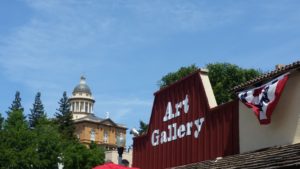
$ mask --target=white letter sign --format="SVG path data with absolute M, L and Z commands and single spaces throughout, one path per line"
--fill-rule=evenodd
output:
M 173 122 L 172 124 L 168 124 L 167 128 L 161 130 L 157 129 L 152 132 L 151 142 L 153 146 L 155 146 L 169 142 L 178 140 L 188 136 L 193 136 L 197 139 L 199 137 L 204 121 L 204 116 L 193 121 L 184 122 L 184 121 L 180 124 L 177 125 L 177 122 Z M 163 118 L 163 122 L 166 122 L 174 118 L 179 118 L 177 117 L 183 116 L 189 112 L 189 98 L 187 94 L 184 99 L 182 101 L 175 103 L 174 107 L 175 112 L 173 112 L 172 102 L 168 101 L 166 109 L 165 114 Z

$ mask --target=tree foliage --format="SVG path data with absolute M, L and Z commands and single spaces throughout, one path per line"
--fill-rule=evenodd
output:
M 227 102 L 233 99 L 233 97 L 234 97 L 230 91 L 233 87 L 249 80 L 261 74 L 261 71 L 260 71 L 253 69 L 247 69 L 241 68 L 236 65 L 228 63 L 214 63 L 210 64 L 207 64 L 206 66 L 209 72 L 208 73 L 209 78 L 216 98 L 217 103 L 220 104 Z M 169 73 L 167 75 L 163 76 L 159 83 L 160 88 L 167 86 L 188 75 L 197 70 L 198 68 L 195 64 L 185 67 L 181 67 L 180 69 L 175 72 Z
M 23 168 L 33 168 L 33 166 L 36 166 L 37 159 L 37 155 L 35 150 L 34 137 L 33 133 L 29 129 L 26 119 L 21 110 L 15 110 L 9 113 L 5 123 L 0 142 L 1 146 L 0 153 L 1 154 L 0 159 L 0 168 L 10 168 L 14 169 Z
M 175 72 L 171 72 L 164 76 L 162 78 L 158 83 L 158 84 L 160 87 L 161 88 L 165 87 L 177 81 L 178 80 L 179 80 L 197 70 L 198 70 L 198 67 L 194 64 L 191 65 L 186 67 L 182 67 Z
M 23 111 L 24 109 L 21 104 L 21 100 L 20 93 L 19 91 L 16 91 L 15 98 L 12 103 L 11 106 L 10 108 L 9 106 L 9 112 L 17 110 L 19 110 Z
M 104 151 L 105 152 L 104 148 L 99 146 L 93 142 L 91 142 L 90 147 L 90 151 L 89 149 L 90 153 L 89 151 L 90 156 L 87 162 L 87 168 L 91 168 L 97 165 L 102 164 L 104 163 L 105 155 Z
M 30 127 L 34 127 L 33 128 L 37 125 L 39 120 L 42 118 L 46 118 L 46 113 L 45 115 L 44 107 L 41 100 L 41 94 L 42 93 L 38 92 L 35 97 L 35 100 L 33 104 L 33 108 L 31 110 L 30 108 L 31 114 L 29 114 L 29 121 Z
M 0 169 L 58 169 L 58 163 L 64 164 L 64 169 L 89 169 L 93 167 L 104 163 L 104 150 L 93 144 L 91 144 L 90 149 L 75 139 L 71 139 L 64 137 L 63 133 L 59 132 L 59 125 L 51 120 L 47 119 L 46 115 L 43 110 L 43 106 L 36 106 L 38 105 L 42 105 L 40 101 L 40 94 L 36 96 L 36 101 L 34 104 L 34 110 L 42 115 L 36 117 L 34 127 L 30 127 L 29 123 L 23 113 L 23 109 L 13 110 L 9 111 L 7 117 L 4 121 L 3 129 L 0 132 Z M 66 97 L 63 97 L 63 103 L 65 103 Z M 67 112 L 66 110 L 61 112 Z
M 13 110 L 15 111 L 11 111 L 8 116 L 5 122 L 4 129 L 4 130 L 15 129 L 19 130 L 24 129 L 28 129 L 28 123 L 27 123 L 25 115 L 24 115 L 22 110 Z
M 84 145 L 81 144 L 77 142 L 73 142 L 73 144 L 70 144 L 66 145 L 63 151 L 63 160 L 64 168 L 67 169 L 89 169 L 97 165 L 103 164 L 104 162 L 104 150 L 96 146 L 91 146 L 91 149 L 89 149 Z
M 58 103 L 59 104 L 59 108 L 57 110 L 56 115 L 55 113 L 57 124 L 58 122 L 59 130 L 65 138 L 70 139 L 74 139 L 74 131 L 75 129 L 74 124 L 72 118 L 72 114 L 70 110 L 70 105 L 68 97 L 66 92 L 64 92 L 62 97 Z
M 209 69 L 208 75 L 214 92 L 216 97 L 217 103 L 220 104 L 227 102 L 233 99 L 234 97 L 233 93 L 230 91 L 233 87 L 245 82 L 256 77 L 261 74 L 261 71 L 260 71 L 253 69 L 245 69 L 233 64 L 225 63 L 215 63 L 213 64 L 208 64 L 207 67 L 208 71 Z
M 140 121 L 140 125 L 138 131 L 141 135 L 142 134 L 146 132 L 147 130 L 149 125 L 141 120 Z
M 0 114 L 0 132 L 2 130 L 4 118 L 3 119 L 1 112 Z
M 37 160 L 37 166 L 38 168 L 49 169 L 53 169 L 58 168 L 58 163 L 60 162 L 59 157 L 63 148 L 61 144 L 62 138 L 61 140 L 61 136 L 58 131 L 58 127 L 53 123 L 50 121 L 46 119 L 40 119 L 44 121 L 40 121 L 32 132 L 33 133 L 35 137 L 34 141 L 36 146 Z

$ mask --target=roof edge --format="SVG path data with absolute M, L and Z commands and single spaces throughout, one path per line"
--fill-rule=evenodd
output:
M 170 84 L 169 85 L 162 88 L 161 88 L 154 93 L 154 96 L 163 91 L 166 90 L 179 83 L 192 76 L 197 73 L 201 73 L 206 74 L 208 73 L 208 69 L 207 69 L 202 68 L 198 69 L 186 76 Z
M 231 89 L 231 92 L 236 92 L 247 89 L 248 88 L 251 86 L 255 86 L 256 85 L 264 82 L 273 78 L 281 75 L 287 72 L 290 72 L 294 70 L 300 69 L 300 61 L 297 61 L 282 67 L 261 75 L 248 81 L 236 86 Z

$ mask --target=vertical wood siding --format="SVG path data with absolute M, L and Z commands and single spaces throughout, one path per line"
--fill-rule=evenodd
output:
M 133 147 L 133 166 L 143 169 L 159 169 L 173 167 L 201 161 L 205 160 L 214 159 L 217 157 L 239 153 L 238 120 L 238 101 L 233 101 L 211 109 L 209 108 L 207 99 L 203 85 L 200 76 L 200 70 L 186 78 L 170 86 L 155 93 L 155 98 L 147 134 L 145 135 L 134 138 Z M 154 130 L 159 129 L 159 131 L 168 131 L 168 125 L 177 124 L 177 129 L 181 124 L 185 124 L 188 122 L 192 122 L 204 116 L 204 122 L 198 139 L 194 137 L 195 127 L 194 125 L 192 129 L 192 134 L 176 140 L 154 146 L 151 144 L 151 137 Z M 165 114 L 168 102 L 172 102 L 173 114 L 175 110 L 175 104 L 183 100 L 186 96 L 188 94 L 189 104 L 189 108 L 188 113 L 181 112 L 180 116 L 164 122 L 163 118 Z

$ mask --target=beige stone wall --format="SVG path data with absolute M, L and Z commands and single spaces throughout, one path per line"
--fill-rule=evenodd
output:
M 241 153 L 255 150 L 263 148 L 272 146 L 289 144 L 296 143 L 300 143 L 300 72 L 298 71 L 292 74 L 291 74 L 275 110 L 272 116 L 271 124 L 267 125 L 260 125 L 259 122 L 251 109 L 247 108 L 243 103 L 239 102 L 239 126 L 240 148 Z
M 122 133 L 124 139 L 125 138 L 126 140 L 126 131 L 125 129 L 117 128 L 113 126 L 109 126 L 93 123 L 83 122 L 85 123 L 80 123 L 76 124 L 75 133 L 76 136 L 79 135 L 80 141 L 85 143 L 89 143 L 91 142 L 90 137 L 91 139 L 91 130 L 94 129 L 95 133 L 95 142 L 98 144 L 105 144 L 115 145 L 116 143 L 116 133 Z M 104 132 L 107 131 L 108 135 L 108 142 L 106 143 L 104 141 Z
M 86 115 L 87 117 L 87 114 L 79 113 L 74 113 L 72 114 L 73 120 L 74 120 L 85 117 Z
M 118 164 L 118 152 L 116 151 L 106 151 L 105 154 L 105 161 L 110 160 L 111 160 L 113 163 Z M 122 156 L 122 159 L 125 159 L 129 161 L 129 165 L 131 168 L 132 164 L 132 150 L 128 151 L 123 150 L 125 151 L 124 152 Z

